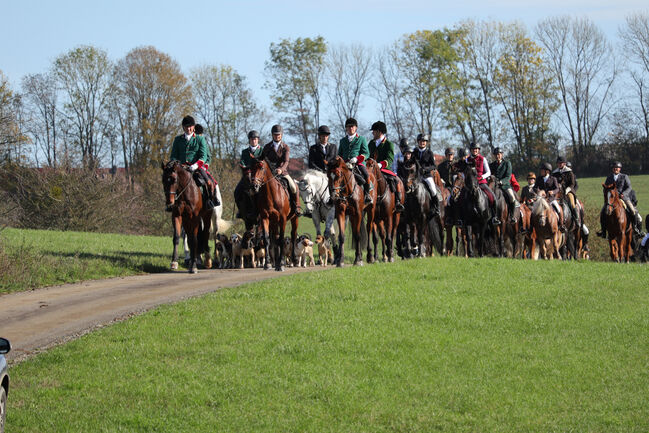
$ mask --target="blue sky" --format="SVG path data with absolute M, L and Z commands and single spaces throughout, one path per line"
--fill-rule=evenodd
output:
M 322 36 L 330 43 L 359 43 L 378 49 L 398 39 L 401 35 L 423 29 L 449 27 L 464 19 L 493 19 L 503 21 L 520 21 L 531 27 L 542 18 L 557 15 L 586 16 L 592 18 L 612 39 L 628 13 L 649 9 L 646 2 L 635 0 L 604 1 L 598 0 L 567 0 L 525 1 L 501 0 L 490 2 L 474 0 L 439 3 L 434 1 L 414 0 L 387 1 L 379 0 L 310 2 L 289 0 L 267 1 L 250 0 L 236 1 L 199 1 L 188 2 L 119 0 L 109 1 L 45 1 L 22 0 L 2 2 L 3 23 L 0 27 L 0 67 L 15 89 L 19 88 L 20 80 L 25 74 L 45 72 L 55 57 L 78 45 L 89 44 L 106 50 L 113 60 L 117 60 L 137 46 L 152 45 L 176 59 L 186 73 L 193 67 L 205 64 L 228 64 L 247 77 L 250 85 L 262 104 L 269 105 L 266 93 L 262 91 L 264 62 L 268 55 L 269 44 L 287 38 Z

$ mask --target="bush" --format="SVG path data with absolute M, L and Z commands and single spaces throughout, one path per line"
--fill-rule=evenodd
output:
M 134 187 L 125 178 L 116 176 L 101 177 L 91 172 L 79 169 L 70 170 L 29 168 L 12 165 L 0 166 L 0 188 L 2 192 L 3 203 L 0 212 L 6 224 L 21 228 L 149 234 L 160 232 L 153 210 L 152 202 L 156 200 L 161 214 L 164 200 L 161 190 L 154 198 L 147 187 Z

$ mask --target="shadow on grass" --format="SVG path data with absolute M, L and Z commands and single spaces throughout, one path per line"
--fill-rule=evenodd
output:
M 44 250 L 41 254 L 57 258 L 62 258 L 78 259 L 82 261 L 97 260 L 101 260 L 109 262 L 117 267 L 121 267 L 149 273 L 159 273 L 168 271 L 168 267 L 151 261 L 143 261 L 138 261 L 143 258 L 161 259 L 165 258 L 169 258 L 170 255 L 154 253 L 123 251 L 119 251 L 112 254 L 95 254 L 86 252 L 78 253 L 63 253 L 56 251 L 52 251 Z

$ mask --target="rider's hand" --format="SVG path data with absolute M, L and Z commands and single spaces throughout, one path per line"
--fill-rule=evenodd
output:
M 193 164 L 189 166 L 190 171 L 194 171 L 198 168 L 198 164 L 196 163 Z
M 277 175 L 281 175 L 282 174 L 282 170 L 278 168 L 278 169 L 275 170 L 275 172 Z
M 351 164 L 355 164 L 357 161 L 357 157 L 354 157 L 349 160 L 349 161 Z

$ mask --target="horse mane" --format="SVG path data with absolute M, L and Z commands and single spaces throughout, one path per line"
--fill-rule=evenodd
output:
M 545 210 L 549 208 L 549 205 L 545 198 L 541 196 L 539 196 L 535 202 L 532 208 L 532 215 L 536 216 L 540 216 Z

